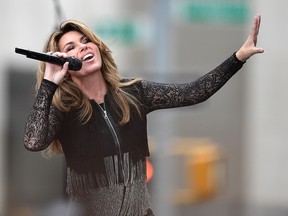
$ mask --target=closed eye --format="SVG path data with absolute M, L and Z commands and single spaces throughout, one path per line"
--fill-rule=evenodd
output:
M 66 52 L 68 52 L 74 49 L 74 46 L 70 46 L 66 48 Z
M 87 43 L 91 42 L 91 40 L 85 36 L 82 38 L 82 43 L 87 44 Z

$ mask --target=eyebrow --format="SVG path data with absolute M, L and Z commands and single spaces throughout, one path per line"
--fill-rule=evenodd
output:
M 65 47 L 70 45 L 74 43 L 75 42 L 69 42 L 63 46 L 63 51 L 65 48 Z
M 74 42 L 72 41 L 67 43 L 63 46 L 63 51 L 67 45 L 68 46 L 72 44 L 74 44 Z M 83 41 L 84 38 L 88 38 L 84 35 L 83 34 L 80 38 L 80 41 Z

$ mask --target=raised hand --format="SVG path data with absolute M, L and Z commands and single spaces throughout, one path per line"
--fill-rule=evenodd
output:
M 244 62 L 245 61 L 255 54 L 264 52 L 264 49 L 260 47 L 257 47 L 257 39 L 261 22 L 261 16 L 259 15 L 257 15 L 254 19 L 253 25 L 250 33 L 248 36 L 248 37 L 240 49 L 236 52 L 236 56 L 239 60 Z

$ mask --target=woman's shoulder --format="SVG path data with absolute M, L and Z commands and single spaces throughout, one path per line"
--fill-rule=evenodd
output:
M 136 88 L 134 87 L 138 88 L 142 85 L 143 79 L 141 78 L 122 78 L 120 81 L 120 86 L 124 88 Z

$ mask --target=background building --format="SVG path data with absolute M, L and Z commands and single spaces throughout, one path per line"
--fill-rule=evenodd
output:
M 242 70 L 208 101 L 192 107 L 159 111 L 150 114 L 148 128 L 152 152 L 151 161 L 154 167 L 154 175 L 149 185 L 155 214 L 161 216 L 187 215 L 204 216 L 210 215 L 221 216 L 278 216 L 287 215 L 288 193 L 287 189 L 288 175 L 284 167 L 288 162 L 287 127 L 288 111 L 287 93 L 286 50 L 285 43 L 287 38 L 286 15 L 287 1 L 279 0 L 275 3 L 267 0 L 145 0 L 109 0 L 103 1 L 97 0 L 73 1 L 63 0 L 45 1 L 29 0 L 23 1 L 12 0 L 1 2 L 1 21 L 0 96 L 1 104 L 0 111 L 0 216 L 49 215 L 61 215 L 65 182 L 65 165 L 62 157 L 56 157 L 49 160 L 43 158 L 40 153 L 32 153 L 24 149 L 23 140 L 24 125 L 34 99 L 34 87 L 37 62 L 14 53 L 15 47 L 41 51 L 51 31 L 65 19 L 78 19 L 94 29 L 109 45 L 118 64 L 120 73 L 124 76 L 137 76 L 161 82 L 184 82 L 193 80 L 214 68 L 239 48 L 246 38 L 252 24 L 253 15 L 262 14 L 262 24 L 258 44 L 265 48 L 265 53 L 254 57 L 246 63 Z M 204 150 L 206 157 L 217 170 L 217 180 L 212 182 L 218 187 L 216 194 L 210 193 L 203 200 L 200 195 L 193 199 L 182 196 L 175 200 L 179 188 L 185 188 L 188 195 L 186 172 L 200 168 L 186 166 L 185 158 L 192 155 L 184 154 L 178 147 L 187 143 L 190 151 L 197 144 L 208 144 L 213 150 Z M 191 193 L 195 195 L 195 187 Z

